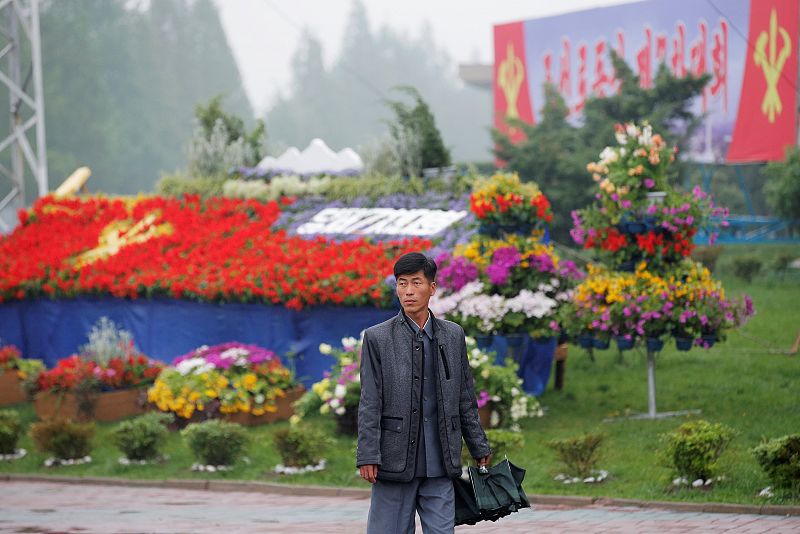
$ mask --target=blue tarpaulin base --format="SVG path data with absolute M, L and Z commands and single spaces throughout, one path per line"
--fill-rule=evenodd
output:
M 342 337 L 358 336 L 362 330 L 392 317 L 398 311 L 366 307 L 314 307 L 295 312 L 284 307 L 259 304 L 214 304 L 172 299 L 132 300 L 104 297 L 67 300 L 36 299 L 0 304 L 0 343 L 17 345 L 25 357 L 42 359 L 48 367 L 54 366 L 57 361 L 76 353 L 88 340 L 88 333 L 103 315 L 131 333 L 138 348 L 149 357 L 169 363 L 175 358 L 200 346 L 235 341 L 257 345 L 274 351 L 290 366 L 294 367 L 297 376 L 307 387 L 323 377 L 323 372 L 330 369 L 334 359 L 318 352 L 320 342 L 339 347 Z
M 12 344 L 18 347 L 25 357 L 42 359 L 48 367 L 53 367 L 58 360 L 76 353 L 88 340 L 88 334 L 100 318 L 105 316 L 132 334 L 137 347 L 149 357 L 169 363 L 175 358 L 203 345 L 211 345 L 233 341 L 257 345 L 274 351 L 295 371 L 298 379 L 307 387 L 321 379 L 334 362 L 333 358 L 317 351 L 321 342 L 339 346 L 343 337 L 358 337 L 362 330 L 391 318 L 398 310 L 363 307 L 358 308 L 329 306 L 311 307 L 297 312 L 284 307 L 259 304 L 214 304 L 172 299 L 132 300 L 109 297 L 84 298 L 69 300 L 34 299 L 0 304 L 0 344 Z M 527 340 L 518 359 L 526 393 L 540 395 L 548 382 L 555 345 L 553 338 L 543 343 L 536 340 Z M 497 363 L 501 364 L 507 352 L 507 345 L 503 336 L 495 336 L 491 349 L 497 352 Z

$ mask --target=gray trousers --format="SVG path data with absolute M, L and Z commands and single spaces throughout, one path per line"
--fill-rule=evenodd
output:
M 379 480 L 372 486 L 371 501 L 368 519 L 367 534 L 413 534 L 415 529 L 415 510 L 419 515 L 424 534 L 454 534 L 455 500 L 452 480 L 447 477 L 436 477 L 434 478 L 415 478 L 409 482 L 388 482 Z

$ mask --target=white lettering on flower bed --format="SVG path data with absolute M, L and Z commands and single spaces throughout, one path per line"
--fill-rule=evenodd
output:
M 297 234 L 342 234 L 403 235 L 426 236 L 438 233 L 467 215 L 467 211 L 419 209 L 364 208 L 325 208 L 319 212 L 310 220 L 298 228 Z

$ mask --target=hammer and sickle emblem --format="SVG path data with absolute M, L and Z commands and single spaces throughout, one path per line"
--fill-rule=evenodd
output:
M 770 123 L 774 123 L 776 115 L 782 114 L 782 104 L 777 86 L 782 71 L 787 60 L 791 54 L 792 44 L 791 37 L 784 27 L 778 27 L 777 13 L 774 7 L 771 11 L 769 33 L 765 31 L 761 32 L 756 42 L 755 51 L 753 56 L 755 65 L 761 67 L 767 84 L 767 89 L 761 107 L 762 112 L 767 116 Z M 777 49 L 779 33 L 782 40 L 782 46 L 779 53 Z
M 515 55 L 513 44 L 509 43 L 507 46 L 507 56 L 501 63 L 498 70 L 498 84 L 503 91 L 507 104 L 506 117 L 515 119 L 519 117 L 517 106 L 517 102 L 521 86 L 525 76 L 525 69 L 523 63 L 519 57 Z M 517 132 L 515 128 L 511 127 L 508 132 L 513 133 Z
M 98 246 L 81 254 L 74 259 L 75 265 L 78 268 L 96 261 L 102 258 L 114 255 L 123 247 L 130 245 L 144 242 L 159 235 L 171 234 L 173 230 L 171 224 L 165 223 L 153 225 L 159 216 L 157 211 L 148 214 L 142 219 L 135 223 L 132 219 L 119 220 L 111 223 L 100 233 Z

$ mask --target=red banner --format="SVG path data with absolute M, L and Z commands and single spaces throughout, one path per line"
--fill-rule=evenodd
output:
M 525 56 L 524 27 L 522 22 L 494 26 L 495 49 L 494 74 L 494 98 L 495 128 L 508 135 L 512 141 L 516 143 L 525 137 L 523 131 L 518 128 L 509 127 L 505 120 L 509 118 L 517 118 L 527 123 L 534 124 L 534 118 L 528 82 L 527 64 Z
M 798 58 L 797 54 L 798 18 L 798 0 L 751 0 L 751 6 L 745 74 L 735 127 L 727 156 L 728 162 L 745 162 L 783 160 L 787 146 L 796 143 Z

